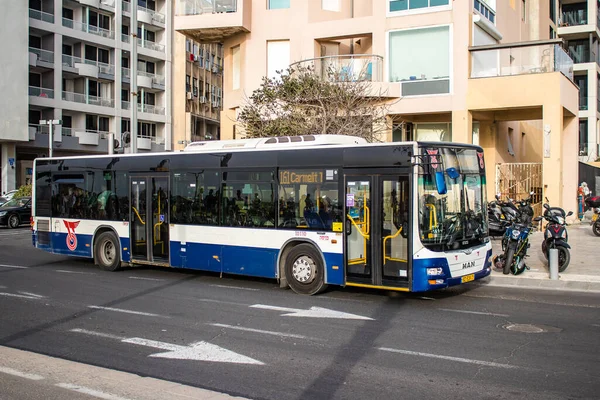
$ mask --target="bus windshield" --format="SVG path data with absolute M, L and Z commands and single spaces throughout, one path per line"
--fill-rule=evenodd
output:
M 419 225 L 421 242 L 431 250 L 438 251 L 464 249 L 477 245 L 485 241 L 488 235 L 486 209 L 487 205 L 485 183 L 485 170 L 483 166 L 483 153 L 478 153 L 476 149 L 464 148 L 429 147 L 421 149 L 425 165 L 420 174 L 418 182 L 419 202 Z M 437 191 L 439 187 L 436 183 L 436 174 L 442 172 L 445 185 L 445 193 Z

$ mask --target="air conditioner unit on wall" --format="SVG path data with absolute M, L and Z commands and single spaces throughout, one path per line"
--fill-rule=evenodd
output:
M 192 98 L 193 97 L 191 92 L 186 92 L 186 96 L 187 100 L 191 100 Z

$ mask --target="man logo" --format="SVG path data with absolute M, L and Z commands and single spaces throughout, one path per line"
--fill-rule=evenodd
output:
M 67 246 L 70 251 L 74 251 L 77 247 L 77 238 L 75 234 L 75 230 L 78 225 L 79 225 L 80 221 L 72 222 L 70 222 L 65 220 L 63 221 L 67 229 L 68 235 L 67 233 L 66 242 Z

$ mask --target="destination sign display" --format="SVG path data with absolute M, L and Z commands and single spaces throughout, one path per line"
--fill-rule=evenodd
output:
M 322 183 L 326 181 L 337 181 L 337 170 L 305 169 L 300 170 L 279 170 L 279 181 L 281 185 L 292 184 L 315 184 Z

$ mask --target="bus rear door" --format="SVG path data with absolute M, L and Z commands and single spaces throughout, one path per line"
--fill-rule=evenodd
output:
M 132 262 L 149 263 L 169 266 L 169 196 L 170 192 L 168 175 L 132 175 L 130 179 L 130 238 L 131 258 Z

